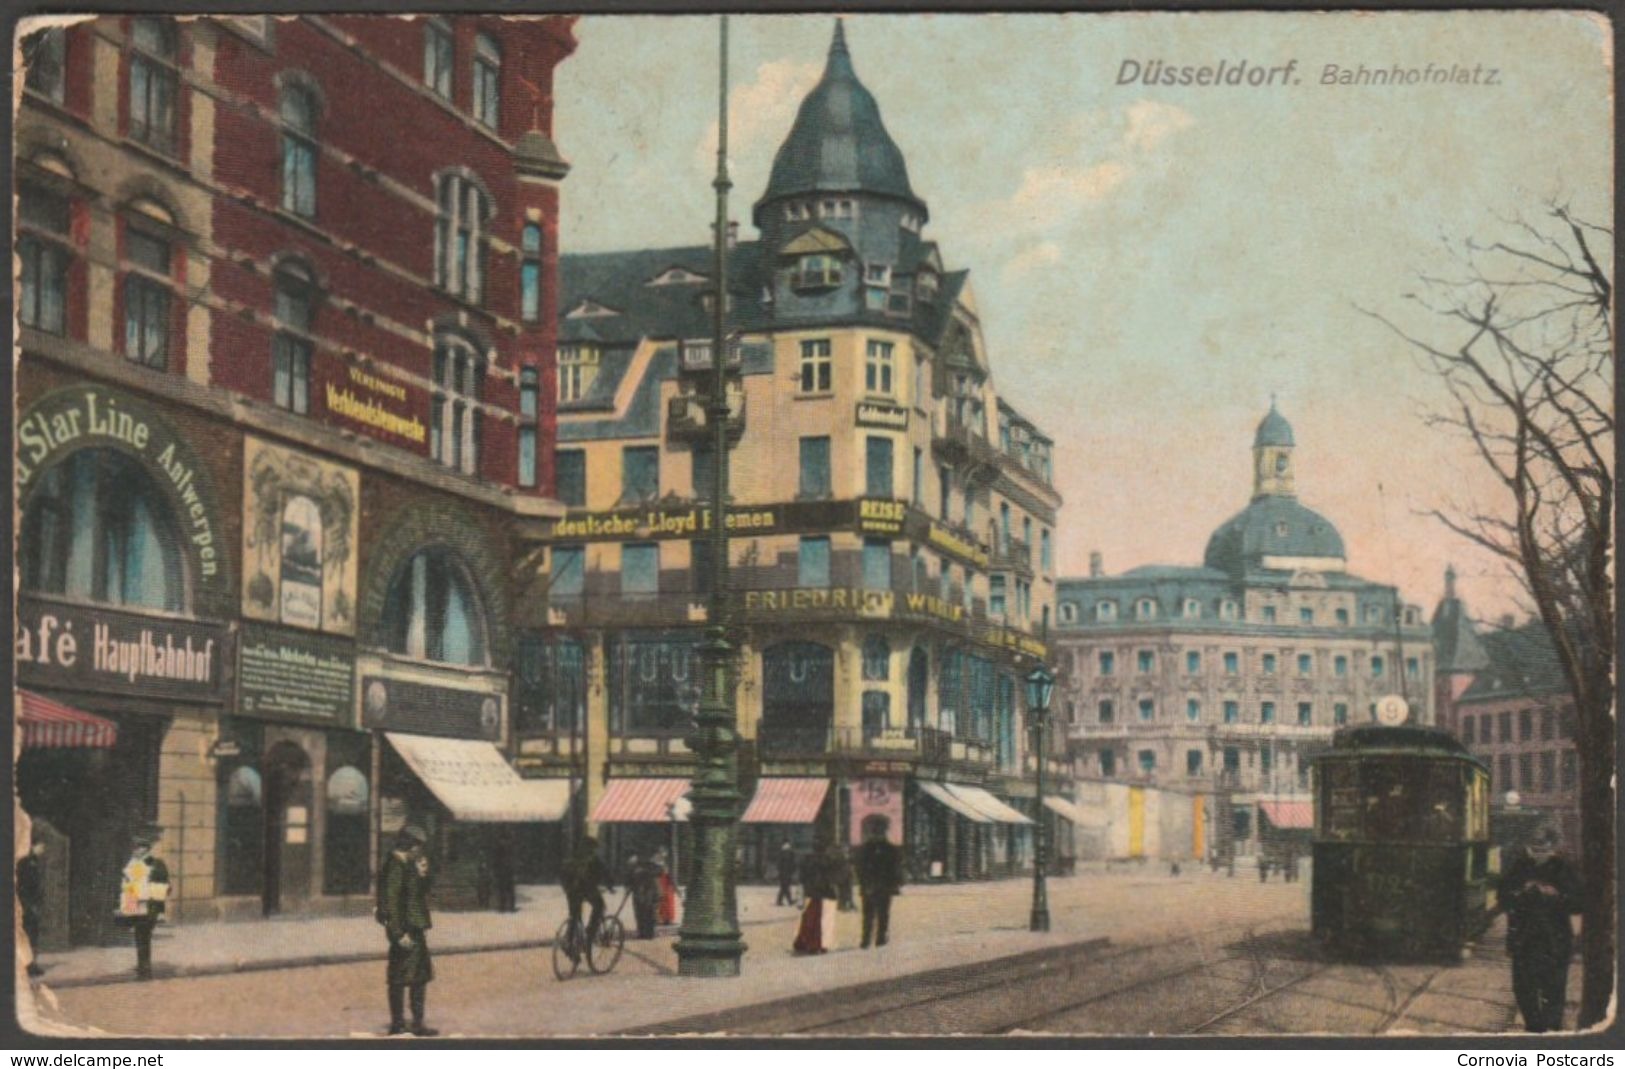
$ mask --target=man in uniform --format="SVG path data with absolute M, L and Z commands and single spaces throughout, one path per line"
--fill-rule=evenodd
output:
M 389 1035 L 399 1035 L 408 1031 L 403 1014 L 405 997 L 409 990 L 413 1024 L 409 1031 L 415 1036 L 432 1036 L 439 1033 L 425 1024 L 426 986 L 433 978 L 432 963 L 425 933 L 432 925 L 428 897 L 430 883 L 425 831 L 410 824 L 399 831 L 394 847 L 386 859 L 379 879 L 377 920 L 385 927 L 389 945 L 387 971 L 388 998 L 391 1017 Z
M 122 871 L 118 915 L 118 919 L 132 928 L 137 954 L 137 979 L 144 981 L 152 979 L 151 956 L 152 933 L 159 919 L 165 911 L 169 888 L 169 876 L 166 864 L 153 854 L 153 850 L 162 833 L 156 826 L 146 826 L 132 837 L 132 856 Z
M 1556 830 L 1547 828 L 1538 833 L 1530 848 L 1512 860 L 1498 886 L 1498 907 L 1507 913 L 1507 946 L 1511 956 L 1512 986 L 1527 1032 L 1536 1033 L 1562 1030 L 1567 978 L 1574 940 L 1569 916 L 1582 910 L 1579 880 L 1571 864 L 1559 853 Z
M 862 901 L 862 927 L 861 948 L 868 949 L 873 935 L 876 947 L 887 945 L 891 899 L 899 893 L 903 880 L 901 850 L 887 839 L 888 820 L 876 815 L 865 826 L 868 838 L 858 851 L 857 872 Z
M 786 839 L 782 844 L 778 853 L 777 870 L 779 887 L 775 905 L 794 905 L 794 882 L 796 874 L 796 857 L 790 841 Z

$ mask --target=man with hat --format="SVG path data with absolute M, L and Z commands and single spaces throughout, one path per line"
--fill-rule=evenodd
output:
M 1527 850 L 1518 851 L 1498 884 L 1498 908 L 1507 912 L 1507 947 L 1511 957 L 1513 991 L 1528 1032 L 1562 1031 L 1566 983 L 1574 943 L 1570 915 L 1580 912 L 1583 906 L 1579 880 L 1571 864 L 1560 854 L 1557 831 L 1549 826 L 1538 832 Z
M 424 850 L 428 835 L 416 825 L 407 825 L 398 832 L 394 847 L 385 860 L 379 882 L 377 919 L 385 928 L 389 943 L 387 973 L 390 1018 L 389 1035 L 407 1033 L 403 1010 L 408 990 L 412 1015 L 411 1035 L 432 1036 L 439 1033 L 425 1024 L 426 985 L 434 976 L 425 932 L 432 926 L 428 900 L 429 884 L 429 860 Z
M 169 888 L 169 876 L 166 864 L 154 855 L 153 850 L 161 835 L 160 828 L 148 824 L 132 836 L 132 854 L 122 871 L 118 906 L 116 916 L 118 921 L 131 927 L 137 950 L 137 979 L 144 981 L 152 979 L 151 958 L 152 931 L 165 911 Z
M 858 851 L 857 869 L 862 901 L 861 949 L 869 949 L 872 936 L 876 947 L 883 947 L 888 943 L 891 899 L 899 894 L 904 880 L 901 850 L 888 839 L 889 818 L 875 813 L 864 821 L 863 829 L 866 840 Z

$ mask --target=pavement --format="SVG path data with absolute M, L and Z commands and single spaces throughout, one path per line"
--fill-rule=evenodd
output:
M 647 1032 L 669 1022 L 821 992 L 833 1000 L 863 998 L 864 985 L 908 983 L 924 974 L 1107 940 L 1114 947 L 1234 932 L 1306 929 L 1309 882 L 1261 884 L 1241 871 L 1233 878 L 1189 869 L 1177 879 L 1158 865 L 1113 868 L 1085 867 L 1075 876 L 1050 881 L 1052 931 L 1040 935 L 1026 931 L 1031 882 L 1017 879 L 978 883 L 909 886 L 893 908 L 894 941 L 882 950 L 857 950 L 858 914 L 840 914 L 835 952 L 813 958 L 790 955 L 797 910 L 773 906 L 775 887 L 743 887 L 739 894 L 741 927 L 750 949 L 738 979 L 679 979 L 671 928 L 652 941 L 631 941 L 615 973 L 556 981 L 538 947 L 546 946 L 565 908 L 556 888 L 522 887 L 518 914 L 438 912 L 431 942 L 437 955 L 430 1018 L 448 1034 L 495 1036 L 581 1035 Z M 294 918 L 178 926 L 162 932 L 155 946 L 158 979 L 149 985 L 132 983 L 133 949 L 93 948 L 43 956 L 31 1028 L 58 1033 L 91 1028 L 122 1035 L 375 1036 L 379 1028 L 381 937 L 373 918 Z M 1516 1022 L 1504 950 L 1494 928 L 1473 956 L 1433 977 L 1410 1001 L 1399 1031 L 1498 1032 Z M 167 1007 L 163 1017 L 152 1015 L 155 1002 Z

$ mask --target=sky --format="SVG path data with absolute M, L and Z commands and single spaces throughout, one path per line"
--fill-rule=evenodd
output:
M 1093 550 L 1112 574 L 1143 564 L 1199 564 L 1209 534 L 1250 499 L 1252 433 L 1274 397 L 1295 428 L 1298 495 L 1342 530 L 1353 573 L 1400 586 L 1407 600 L 1433 607 L 1451 563 L 1470 611 L 1484 619 L 1522 611 L 1520 595 L 1499 561 L 1450 534 L 1423 511 L 1464 501 L 1495 502 L 1496 490 L 1465 444 L 1423 424 L 1439 393 L 1410 350 L 1366 311 L 1453 338 L 1405 309 L 1418 274 L 1447 267 L 1443 239 L 1504 237 L 1508 220 L 1559 196 L 1590 220 L 1612 222 L 1612 113 L 1606 24 L 1569 12 L 1476 12 L 1375 14 L 1165 13 L 1029 15 L 846 15 L 846 33 L 858 76 L 875 95 L 949 269 L 969 268 L 998 392 L 1055 439 L 1061 574 L 1084 575 Z M 577 23 L 578 48 L 555 75 L 555 137 L 573 168 L 562 189 L 561 246 L 565 253 L 702 243 L 708 239 L 717 123 L 717 19 L 661 16 L 604 17 Z M 731 212 L 751 239 L 751 210 L 803 96 L 821 74 L 835 20 L 828 15 L 731 18 L 730 166 L 735 184 Z M 1168 66 L 1295 67 L 1268 86 L 1149 86 L 1131 75 L 1159 60 Z M 1460 68 L 1480 84 L 1324 85 L 1328 65 L 1361 67 Z

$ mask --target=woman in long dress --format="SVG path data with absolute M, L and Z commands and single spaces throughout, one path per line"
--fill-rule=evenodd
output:
M 824 953 L 833 948 L 836 899 L 826 850 L 822 845 L 805 858 L 800 865 L 806 901 L 793 945 L 794 951 L 799 954 L 813 954 Z
M 679 923 L 679 906 L 680 902 L 675 881 L 669 869 L 668 858 L 665 848 L 658 848 L 654 855 L 653 862 L 659 869 L 657 880 L 659 889 L 659 896 L 657 904 L 657 920 L 660 925 L 671 925 Z

